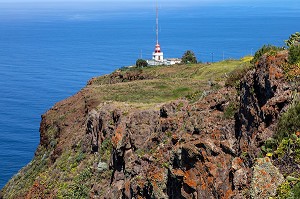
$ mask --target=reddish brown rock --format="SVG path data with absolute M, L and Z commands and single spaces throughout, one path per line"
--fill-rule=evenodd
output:
M 273 135 L 279 116 L 287 107 L 291 100 L 291 93 L 290 84 L 285 81 L 280 64 L 287 62 L 287 53 L 274 56 L 264 56 L 259 62 L 257 67 L 247 73 L 240 86 L 239 110 L 234 117 L 228 118 L 224 116 L 224 112 L 237 98 L 235 88 L 222 88 L 216 91 L 207 92 L 203 97 L 194 103 L 183 99 L 164 104 L 155 109 L 139 108 L 130 107 L 126 104 L 111 102 L 100 103 L 97 99 L 91 99 L 87 96 L 94 94 L 92 90 L 85 89 L 74 96 L 57 104 L 42 117 L 41 128 L 41 142 L 36 154 L 39 160 L 21 171 L 24 175 L 31 172 L 33 177 L 27 185 L 26 191 L 19 194 L 17 198 L 35 197 L 48 198 L 58 197 L 60 193 L 57 187 L 62 187 L 67 190 L 88 190 L 90 198 L 197 198 L 249 198 L 250 194 L 248 190 L 251 184 L 253 197 L 265 197 L 262 193 L 267 192 L 266 196 L 273 195 L 277 185 L 274 180 L 281 181 L 281 176 L 266 158 L 263 162 L 257 162 L 253 168 L 254 162 L 260 152 L 260 147 L 264 141 Z M 118 72 L 103 78 L 111 83 L 139 80 L 145 78 L 142 73 L 137 72 L 125 74 Z M 60 179 L 59 184 L 48 184 L 38 179 Z M 55 168 L 47 173 L 41 171 L 46 167 Z M 9 194 L 15 190 L 11 187 L 6 189 Z M 93 84 L 99 80 L 93 79 L 89 84 Z M 47 189 L 51 192 L 42 194 Z M 266 180 L 260 177 L 267 175 Z M 104 169 L 98 169 L 102 164 Z

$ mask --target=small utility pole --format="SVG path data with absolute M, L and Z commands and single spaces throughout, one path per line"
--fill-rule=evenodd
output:
M 224 54 L 224 50 L 223 53 L 223 62 L 225 59 Z
M 214 53 L 213 52 L 211 53 L 212 57 L 212 64 L 214 61 Z

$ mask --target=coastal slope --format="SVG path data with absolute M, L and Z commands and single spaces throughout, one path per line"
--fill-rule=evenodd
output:
M 266 198 L 283 194 L 296 194 L 300 172 L 298 152 L 294 150 L 287 165 L 282 161 L 286 150 L 282 149 L 283 155 L 278 152 L 279 146 L 286 147 L 281 143 L 285 138 L 278 138 L 276 133 L 282 117 L 299 105 L 299 81 L 287 77 L 285 67 L 288 61 L 288 52 L 282 51 L 275 54 L 262 56 L 257 63 L 250 64 L 250 57 L 239 60 L 228 60 L 216 63 L 151 67 L 147 68 L 118 70 L 111 74 L 91 79 L 86 87 L 73 96 L 56 104 L 42 116 L 40 131 L 40 143 L 32 161 L 10 180 L 1 191 L 1 198 Z M 300 134 L 293 132 L 294 137 L 290 146 L 300 144 Z M 269 144 L 271 137 L 276 144 Z

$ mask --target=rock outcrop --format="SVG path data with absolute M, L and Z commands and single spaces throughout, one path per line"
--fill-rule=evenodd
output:
M 223 118 L 224 112 L 215 108 L 222 106 L 226 107 L 235 95 L 235 91 L 231 89 L 222 89 L 221 94 L 219 92 L 213 93 L 203 99 L 201 103 L 191 104 L 187 101 L 180 100 L 164 105 L 158 110 L 136 110 L 124 115 L 125 110 L 115 107 L 111 104 L 100 106 L 96 112 L 95 108 L 88 113 L 87 126 L 85 139 L 89 144 L 92 153 L 98 152 L 98 148 L 105 139 L 112 139 L 112 151 L 109 166 L 112 171 L 110 184 L 111 188 L 105 193 L 106 198 L 122 197 L 127 198 L 149 197 L 160 198 L 199 198 L 203 197 L 207 198 L 226 197 L 232 195 L 232 184 L 230 176 L 231 161 L 236 152 L 234 146 L 236 142 L 234 134 L 234 120 Z M 94 187 L 93 193 L 100 193 L 99 187 Z M 103 197 L 99 195 L 93 195 L 94 198 Z
M 275 56 L 263 56 L 260 60 L 256 69 L 248 72 L 241 84 L 240 89 L 241 93 L 240 98 L 240 107 L 236 123 L 236 136 L 239 141 L 239 147 L 240 153 L 244 152 L 248 153 L 251 158 L 257 157 L 260 151 L 259 147 L 269 138 L 273 136 L 277 123 L 281 111 L 285 109 L 292 99 L 292 92 L 291 85 L 285 80 L 281 66 L 287 62 L 287 53 L 283 53 Z M 252 165 L 252 159 L 248 159 L 250 160 L 249 164 Z
M 238 94 L 234 88 L 222 88 L 205 94 L 197 101 L 192 103 L 184 99 L 177 100 L 151 108 L 143 108 L 120 102 L 101 102 L 89 97 L 93 94 L 93 88 L 87 87 L 74 96 L 57 104 L 43 116 L 40 129 L 41 135 L 40 145 L 36 152 L 36 156 L 32 163 L 19 172 L 3 189 L 1 197 L 6 198 L 54 198 L 58 197 L 83 198 L 230 198 L 267 198 L 276 194 L 276 189 L 283 181 L 283 177 L 269 158 L 257 159 L 261 153 L 260 148 L 269 137 L 273 136 L 275 128 L 281 113 L 286 110 L 293 98 L 292 87 L 284 78 L 281 65 L 287 62 L 287 53 L 282 53 L 275 56 L 264 56 L 260 61 L 255 69 L 249 71 L 241 82 Z M 129 78 L 116 74 L 108 78 L 109 83 L 115 83 L 148 78 L 139 74 Z M 233 112 L 232 107 L 236 107 L 237 111 Z M 97 80 L 91 80 L 90 85 Z

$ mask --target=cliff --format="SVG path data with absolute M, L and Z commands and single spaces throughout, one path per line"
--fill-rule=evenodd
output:
M 40 143 L 32 161 L 9 181 L 1 192 L 1 198 L 267 198 L 271 196 L 278 197 L 290 194 L 297 194 L 296 189 L 299 185 L 300 161 L 300 133 L 293 132 L 293 140 L 289 142 L 289 146 L 295 146 L 293 152 L 287 151 L 291 158 L 284 162 L 286 153 L 285 149 L 280 153 L 279 149 L 283 139 L 275 137 L 282 116 L 298 105 L 300 88 L 297 79 L 287 80 L 285 67 L 288 59 L 288 53 L 283 51 L 273 55 L 264 55 L 253 68 L 248 59 L 227 61 L 208 65 L 203 64 L 154 67 L 137 70 L 117 71 L 111 74 L 90 80 L 87 86 L 75 95 L 55 105 L 43 115 L 40 128 Z M 245 71 L 237 89 L 225 83 L 236 74 L 236 71 Z M 267 145 L 272 137 L 277 141 L 274 145 Z

